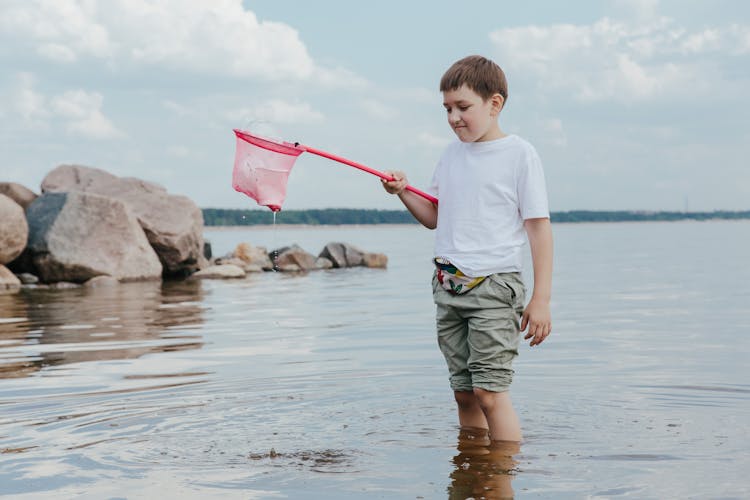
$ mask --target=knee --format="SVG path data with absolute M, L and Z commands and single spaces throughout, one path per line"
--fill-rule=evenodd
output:
M 460 410 L 471 410 L 477 407 L 478 403 L 477 399 L 474 392 L 468 391 L 455 391 L 454 394 L 455 400 Z
M 480 406 L 484 412 L 491 411 L 496 407 L 497 403 L 497 393 L 492 392 L 479 388 L 474 388 L 472 395 L 479 406 Z

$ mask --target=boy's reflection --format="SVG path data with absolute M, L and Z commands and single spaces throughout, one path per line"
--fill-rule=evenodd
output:
M 520 452 L 520 443 L 510 441 L 490 441 L 487 429 L 469 428 L 462 428 L 459 433 L 457 448 L 459 453 L 452 459 L 455 467 L 450 476 L 451 482 L 448 488 L 449 499 L 512 499 L 514 495 L 511 483 L 516 472 L 515 468 L 518 462 L 512 457 Z

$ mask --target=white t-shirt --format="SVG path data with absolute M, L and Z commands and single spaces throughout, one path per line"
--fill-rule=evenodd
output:
M 550 217 L 544 175 L 540 159 L 532 145 L 514 134 L 497 140 L 480 142 L 454 142 L 447 147 L 437 165 L 428 191 L 439 199 L 434 255 L 447 259 L 469 277 L 487 276 L 494 273 L 522 271 L 522 249 L 527 240 L 523 224 L 524 219 Z

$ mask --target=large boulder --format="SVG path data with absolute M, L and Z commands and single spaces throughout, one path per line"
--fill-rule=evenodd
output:
M 25 210 L 38 195 L 21 184 L 9 182 L 0 182 L 0 193 L 5 195 L 12 199 L 17 203 Z
M 8 263 L 17 258 L 22 252 L 26 246 L 29 229 L 23 208 L 11 198 L 0 193 L 0 265 Z
M 115 199 L 84 192 L 44 193 L 28 207 L 26 215 L 29 222 L 29 238 L 27 251 L 42 282 L 68 281 L 81 283 L 100 275 L 108 275 L 119 280 L 159 279 L 162 273 L 162 267 L 158 257 L 150 245 L 135 216 L 123 202 Z
M 203 231 L 203 218 L 201 209 L 188 197 L 169 194 L 162 186 L 134 178 L 121 178 L 100 169 L 75 165 L 61 165 L 50 172 L 43 181 L 41 187 L 43 193 L 81 191 L 106 196 L 120 200 L 128 206 L 136 216 L 150 243 L 158 255 L 163 265 L 165 274 L 172 275 L 185 275 L 205 265 Z

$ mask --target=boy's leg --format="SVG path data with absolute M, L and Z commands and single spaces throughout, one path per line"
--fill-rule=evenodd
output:
M 454 395 L 458 410 L 459 424 L 462 429 L 470 428 L 487 430 L 489 428 L 487 420 L 478 400 L 473 391 L 454 391 Z
M 474 394 L 479 405 L 486 419 L 492 441 L 507 441 L 520 442 L 522 437 L 519 420 L 514 408 L 508 391 L 502 392 L 493 392 L 484 390 L 480 388 L 474 388 Z

